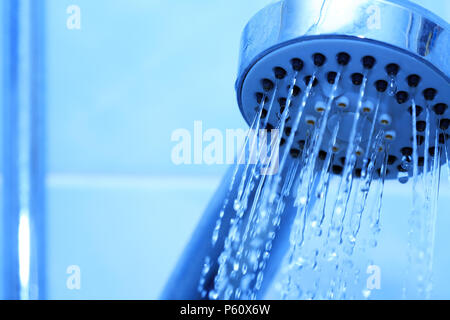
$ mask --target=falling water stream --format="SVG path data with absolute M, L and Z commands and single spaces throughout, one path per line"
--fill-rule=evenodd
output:
M 362 275 L 373 262 L 368 252 L 378 246 L 378 236 L 382 229 L 382 215 L 384 187 L 390 164 L 390 143 L 394 138 L 380 123 L 382 100 L 392 98 L 397 92 L 396 78 L 392 76 L 385 94 L 379 92 L 374 104 L 365 97 L 371 70 L 365 69 L 359 89 L 355 90 L 354 112 L 349 112 L 337 100 L 340 83 L 345 67 L 341 66 L 328 93 L 319 93 L 314 84 L 323 70 L 317 66 L 306 83 L 300 98 L 294 98 L 294 88 L 298 83 L 299 72 L 295 72 L 289 79 L 279 80 L 262 95 L 232 178 L 230 186 L 212 236 L 212 245 L 216 247 L 224 221 L 226 209 L 231 206 L 234 210 L 217 263 L 217 270 L 212 270 L 212 257 L 206 257 L 198 289 L 205 299 L 258 299 L 275 240 L 288 211 L 293 216 L 290 228 L 289 246 L 281 267 L 282 279 L 279 293 L 283 299 L 348 299 L 369 298 L 371 294 Z M 425 109 L 426 126 L 424 148 L 420 147 L 418 141 L 416 102 L 412 98 L 411 121 L 412 151 L 403 153 L 398 180 L 403 184 L 412 179 L 412 209 L 409 217 L 408 264 L 403 291 L 404 297 L 430 298 L 432 290 L 432 270 L 442 157 L 450 175 L 448 138 L 439 123 L 443 119 L 433 116 L 430 105 Z M 319 118 L 309 121 L 304 114 L 307 107 L 318 103 L 323 107 L 316 109 Z M 274 106 L 284 85 L 288 87 L 284 108 L 278 109 Z M 304 132 L 304 141 L 296 141 L 296 135 L 301 127 Z M 350 126 L 341 125 L 349 114 L 352 118 Z M 436 131 L 430 129 L 433 120 L 438 122 Z M 269 119 L 278 119 L 269 131 Z M 207 279 L 212 277 L 214 285 L 206 287 Z M 278 164 L 274 169 L 266 170 L 275 160 Z M 340 160 L 343 167 L 334 165 Z M 346 157 L 338 157 L 343 152 Z

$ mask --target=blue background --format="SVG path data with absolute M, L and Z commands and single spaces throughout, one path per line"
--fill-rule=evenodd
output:
M 240 34 L 248 19 L 271 0 L 48 0 L 47 24 L 48 84 L 48 224 L 48 249 L 49 299 L 157 299 L 194 228 L 226 169 L 220 165 L 175 166 L 171 160 L 171 150 L 175 144 L 170 139 L 173 131 L 182 127 L 192 131 L 195 120 L 202 120 L 204 129 L 246 128 L 235 101 L 234 84 L 237 68 Z M 382 239 L 374 260 L 383 270 L 383 286 L 377 297 L 400 298 L 402 274 L 406 263 L 405 256 L 410 187 L 387 184 L 383 218 Z M 448 251 L 450 219 L 448 205 L 450 201 L 449 187 L 446 183 L 442 189 L 441 206 L 438 223 L 435 260 L 436 283 L 435 298 L 450 298 L 450 257 Z M 79 265 L 81 269 L 81 290 L 68 290 L 66 286 L 66 268 L 70 265 Z M 73 3 L 81 7 L 81 30 L 66 29 L 67 7 Z M 450 21 L 450 2 L 418 1 L 443 17 Z

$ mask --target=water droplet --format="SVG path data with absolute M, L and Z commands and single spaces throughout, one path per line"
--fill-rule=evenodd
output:
M 248 269 L 247 264 L 244 264 L 242 267 L 242 273 L 243 275 L 247 274 Z
M 240 210 L 241 208 L 241 203 L 237 198 L 234 202 L 234 203 L 233 207 L 236 212 Z
M 303 198 L 302 196 L 299 200 L 299 203 L 302 205 L 306 205 L 307 201 L 307 198 L 303 196 Z
M 295 262 L 296 266 L 301 268 L 303 267 L 305 263 L 305 259 L 301 257 L 299 257 L 296 262 L 296 264 Z
M 335 260 L 337 256 L 337 253 L 334 251 L 332 252 L 328 255 L 327 259 L 329 262 Z
M 408 172 L 399 172 L 398 175 L 398 181 L 402 184 L 406 184 L 409 180 L 409 176 Z
M 369 243 L 370 247 L 374 248 L 377 247 L 378 243 L 377 240 L 373 239 L 369 241 Z
M 397 82 L 395 76 L 391 76 L 389 82 L 388 91 L 388 95 L 391 96 L 395 96 L 398 90 L 398 87 Z
M 217 300 L 219 298 L 219 294 L 215 291 L 213 290 L 209 292 L 209 299 L 212 300 Z

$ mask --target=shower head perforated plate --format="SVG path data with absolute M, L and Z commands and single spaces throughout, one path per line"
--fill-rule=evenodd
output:
M 323 105 L 327 104 L 337 73 L 342 71 L 321 149 L 326 150 L 335 124 L 339 120 L 340 126 L 333 166 L 335 173 L 339 173 L 345 159 L 351 124 L 356 111 L 365 73 L 367 82 L 364 93 L 359 131 L 362 136 L 360 147 L 365 148 L 372 125 L 375 121 L 375 132 L 383 132 L 389 156 L 386 178 L 396 178 L 401 169 L 401 157 L 411 156 L 413 143 L 412 117 L 413 101 L 416 105 L 416 120 L 418 151 L 420 155 L 434 151 L 437 128 L 440 127 L 437 139 L 441 143 L 447 142 L 450 113 L 448 106 L 450 100 L 449 79 L 447 70 L 448 64 L 435 51 L 445 49 L 440 55 L 448 55 L 448 42 L 442 43 L 448 36 L 445 29 L 435 23 L 444 23 L 437 18 L 432 22 L 429 12 L 418 12 L 416 7 L 401 7 L 403 13 L 409 13 L 407 26 L 402 25 L 402 15 L 398 15 L 395 22 L 393 15 L 400 7 L 381 1 L 345 1 L 329 0 L 324 2 L 328 8 L 328 13 L 318 12 L 314 24 L 307 28 L 298 25 L 299 9 L 306 16 L 311 8 L 304 0 L 289 0 L 268 7 L 251 21 L 245 30 L 242 45 L 240 75 L 237 82 L 238 100 L 242 114 L 249 124 L 255 116 L 262 96 L 266 97 L 268 106 L 273 102 L 268 123 L 275 127 L 280 118 L 295 73 L 293 61 L 302 61 L 302 67 L 297 74 L 296 86 L 290 107 L 292 115 L 298 111 L 311 75 L 316 72 L 317 80 L 307 101 L 299 127 L 295 134 L 295 143 L 291 148 L 299 148 L 323 113 Z M 364 26 L 358 29 L 358 22 L 371 18 L 363 14 L 370 5 L 378 5 L 385 10 L 388 17 L 392 17 L 388 25 L 399 32 L 405 27 L 408 31 L 406 39 L 413 39 L 400 48 L 392 35 L 387 34 L 382 38 Z M 333 23 L 325 19 L 336 19 L 332 6 L 337 6 L 353 12 L 351 21 L 339 25 L 353 24 L 352 32 L 333 34 L 322 34 L 322 30 L 329 32 Z M 254 30 L 259 23 L 264 23 L 266 30 L 269 16 L 275 20 L 272 31 Z M 350 60 L 344 66 L 338 62 L 338 55 L 346 52 Z M 288 131 L 283 133 L 285 140 L 293 121 L 291 116 L 285 124 Z M 425 150 L 425 134 L 429 131 L 429 150 Z M 326 59 L 315 63 L 314 56 L 318 54 Z M 264 82 L 274 84 L 270 91 L 263 87 Z M 356 167 L 361 167 L 362 160 L 360 156 Z M 421 14 L 419 22 L 411 18 Z M 424 127 L 429 112 L 428 128 Z M 265 48 L 260 54 L 254 50 Z M 418 164 L 423 166 L 422 156 Z M 379 102 L 378 113 L 374 110 Z M 278 35 L 274 39 L 274 29 Z M 309 31 L 299 36 L 305 30 Z
M 434 148 L 436 126 L 441 120 L 450 118 L 450 110 L 444 107 L 444 113 L 440 110 L 450 99 L 449 83 L 442 75 L 426 63 L 412 56 L 376 43 L 360 40 L 327 37 L 327 39 L 314 39 L 289 45 L 269 54 L 260 60 L 249 72 L 243 84 L 241 109 L 246 120 L 250 123 L 258 110 L 261 95 L 266 94 L 267 100 L 271 100 L 275 87 L 277 91 L 268 123 L 275 127 L 281 116 L 280 110 L 288 95 L 289 87 L 295 72 L 292 65 L 293 59 L 300 59 L 304 65 L 297 77 L 297 88 L 291 103 L 291 108 L 293 115 L 297 111 L 311 75 L 317 70 L 317 81 L 303 113 L 302 119 L 295 138 L 297 143 L 305 140 L 312 129 L 312 123 L 321 116 L 323 110 L 317 107 L 327 103 L 335 79 L 335 75 L 341 67 L 338 63 L 338 54 L 345 52 L 351 57 L 348 65 L 342 68 L 342 74 L 336 97 L 333 104 L 327 131 L 322 150 L 326 150 L 334 127 L 333 116 L 339 114 L 341 123 L 338 138 L 338 149 L 335 159 L 341 159 L 345 157 L 351 123 L 357 108 L 363 74 L 366 70 L 368 80 L 363 100 L 362 146 L 367 138 L 372 123 L 375 122 L 375 132 L 383 131 L 389 145 L 390 165 L 388 177 L 396 178 L 400 159 L 412 148 L 412 101 L 415 100 L 417 111 L 419 155 L 424 153 L 424 128 L 419 126 L 426 119 L 426 108 L 430 109 L 430 148 Z M 313 56 L 318 53 L 327 59 L 321 67 L 314 66 Z M 364 57 L 373 57 L 375 62 L 371 70 L 363 68 Z M 265 92 L 262 83 L 265 78 L 273 83 L 274 87 L 270 92 Z M 274 68 L 280 68 L 286 71 L 286 75 L 281 79 L 276 79 Z M 386 68 L 398 65 L 398 72 L 395 76 L 390 76 Z M 391 80 L 397 89 L 392 96 L 388 93 Z M 289 117 L 286 125 L 287 129 L 292 126 L 293 117 Z M 380 104 L 377 119 L 374 113 L 378 100 Z M 420 79 L 419 83 L 410 83 L 412 76 Z M 342 161 L 336 161 L 335 166 L 340 167 Z M 429 92 L 436 92 L 431 97 Z

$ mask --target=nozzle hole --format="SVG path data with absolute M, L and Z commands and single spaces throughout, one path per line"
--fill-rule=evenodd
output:
M 264 108 L 261 112 L 261 119 L 265 119 L 267 117 L 268 111 L 265 109 Z
M 396 76 L 398 73 L 400 69 L 399 65 L 393 63 L 388 65 L 387 65 L 385 69 L 386 71 L 389 76 Z
M 407 156 L 412 156 L 413 152 L 413 149 L 409 147 L 405 147 L 401 149 L 401 151 L 402 155 Z
M 301 150 L 303 150 L 306 143 L 305 140 L 301 140 L 297 142 L 299 143 L 298 144 Z
M 321 53 L 317 53 L 313 55 L 313 59 L 314 63 L 315 66 L 320 67 L 324 65 L 326 61 L 326 57 L 322 54 Z
M 388 165 L 392 165 L 396 162 L 398 158 L 397 157 L 393 155 L 389 155 L 388 158 Z
M 372 56 L 366 56 L 362 58 L 362 61 L 364 68 L 368 69 L 372 69 L 374 66 L 376 62 L 376 59 Z
M 298 158 L 300 154 L 300 150 L 293 148 L 290 151 L 290 155 L 294 158 Z
M 307 76 L 304 78 L 304 82 L 306 86 L 308 86 L 312 78 L 312 76 Z M 312 87 L 313 87 L 317 86 L 318 82 L 319 82 L 317 78 L 315 78 L 313 82 Z
M 287 128 L 286 126 L 285 131 L 286 136 L 290 136 L 292 131 L 292 128 L 288 127 Z
M 382 93 L 386 91 L 388 86 L 388 82 L 384 80 L 379 80 L 375 82 L 375 86 L 377 90 L 377 91 Z
M 284 69 L 280 67 L 275 67 L 274 70 L 275 77 L 280 80 L 285 78 L 287 74 L 287 71 Z
M 291 64 L 294 71 L 298 71 L 298 72 L 302 70 L 304 65 L 303 61 L 301 59 L 295 58 L 291 60 Z
M 448 105 L 443 103 L 440 103 L 436 104 L 433 108 L 434 112 L 438 115 L 443 115 L 446 111 L 448 109 Z
M 418 86 L 421 80 L 421 78 L 420 76 L 416 74 L 412 74 L 407 77 L 407 81 L 409 86 L 415 88 Z
M 264 94 L 259 92 L 255 94 L 256 98 L 257 101 L 260 105 L 264 97 L 264 102 L 267 103 L 268 101 L 268 97 Z
M 267 92 L 270 91 L 274 88 L 274 84 L 271 80 L 267 79 L 263 79 L 262 82 L 262 84 L 263 90 Z
M 444 119 L 440 120 L 440 129 L 445 130 L 447 130 L 449 128 L 450 124 L 450 119 Z
M 436 151 L 436 147 L 432 146 L 434 147 L 430 147 L 428 151 L 429 151 L 429 155 L 433 157 L 435 156 Z
M 297 97 L 301 92 L 300 86 L 299 88 L 297 85 L 294 85 L 293 87 L 292 96 Z M 290 86 L 288 86 L 288 89 L 290 89 Z
M 424 98 L 429 101 L 430 101 L 434 100 L 436 95 L 437 95 L 437 90 L 433 88 L 428 88 L 423 91 Z
M 425 163 L 424 158 L 425 157 L 419 157 L 418 160 L 418 165 L 419 167 L 423 167 L 424 165 L 424 161 Z
M 342 166 L 334 165 L 332 168 L 332 172 L 337 175 L 340 175 L 342 173 L 343 169 L 343 167 Z
M 419 117 L 423 111 L 423 108 L 420 106 L 416 105 L 416 117 Z M 411 105 L 408 109 L 409 114 L 412 116 L 413 108 Z
M 337 61 L 339 65 L 345 66 L 350 62 L 351 58 L 351 57 L 348 53 L 344 52 L 342 52 L 337 55 Z
M 320 160 L 325 160 L 327 156 L 327 152 L 326 152 L 322 150 L 320 150 L 319 152 L 319 156 L 318 154 Z
M 424 121 L 418 121 L 416 124 L 416 128 L 418 132 L 424 132 L 426 128 L 426 122 Z
M 409 100 L 409 94 L 407 92 L 403 91 L 398 91 L 396 95 L 396 99 L 399 104 L 402 104 Z
M 417 144 L 420 146 L 424 143 L 425 139 L 425 137 L 421 135 L 417 135 L 416 138 Z
M 359 73 L 355 73 L 351 75 L 352 82 L 353 84 L 358 86 L 362 84 L 364 76 L 362 75 L 364 74 Z
M 332 71 L 327 74 L 327 80 L 329 84 L 335 84 L 336 76 L 337 78 L 337 73 Z

